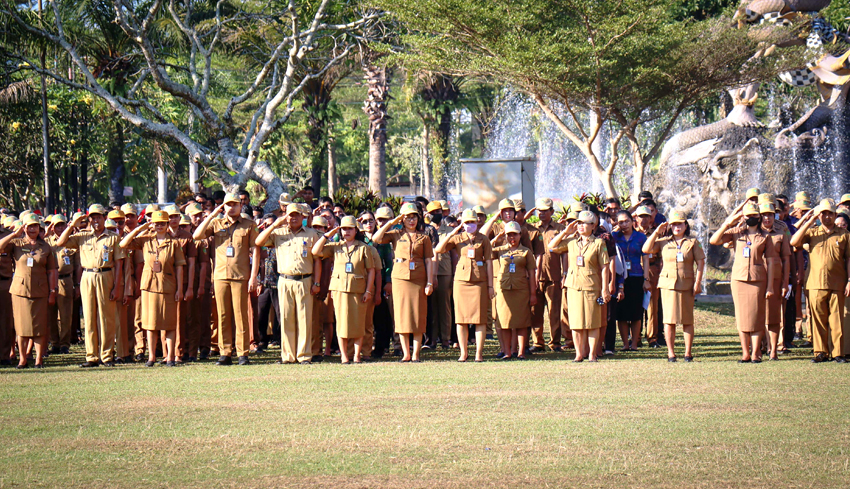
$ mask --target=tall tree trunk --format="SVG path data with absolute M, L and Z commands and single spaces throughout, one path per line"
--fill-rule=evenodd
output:
M 155 160 L 157 164 L 157 204 L 164 204 L 168 202 L 168 191 L 167 172 L 166 172 L 164 159 L 162 154 L 161 143 L 157 141 L 153 141 L 153 151 Z
M 71 205 L 64 209 L 68 212 L 79 207 L 79 196 L 78 163 L 74 162 L 71 166 L 70 170 L 71 174 L 69 180 L 69 185 L 71 188 Z
M 188 169 L 189 187 L 192 193 L 199 193 L 198 180 L 198 164 L 191 154 L 188 154 Z M 188 127 L 187 132 L 191 136 L 194 125 L 194 113 L 190 111 L 188 119 Z
M 43 162 L 44 192 L 44 213 L 51 213 L 55 212 L 53 172 L 49 154 L 50 149 L 47 104 L 46 76 L 42 73 L 40 77 L 42 114 L 42 140 Z M 46 48 L 42 47 L 40 54 L 40 66 L 42 70 L 46 69 Z M 38 18 L 42 19 L 42 0 L 38 0 Z
M 427 124 L 423 126 L 423 146 L 421 155 L 421 177 L 420 194 L 425 197 L 430 199 L 432 184 L 432 173 L 430 153 L 430 145 L 431 143 L 430 130 Z
M 440 115 L 439 122 L 435 135 L 435 142 L 436 150 L 432 160 L 434 167 L 434 182 L 436 198 L 441 199 L 447 199 L 448 173 L 450 162 L 450 137 L 451 131 L 452 115 L 450 110 L 446 110 Z
M 113 140 L 108 149 L 107 159 L 110 177 L 110 181 L 108 195 L 109 202 L 107 204 L 111 205 L 113 202 L 124 203 L 124 199 L 123 195 L 125 171 L 124 158 L 124 149 L 125 143 L 123 123 L 116 118 L 114 122 L 114 128 L 115 132 Z
M 386 196 L 386 152 L 387 130 L 387 102 L 389 98 L 389 86 L 386 69 L 372 65 L 364 67 L 365 77 L 368 85 L 367 96 L 363 109 L 369 118 L 369 165 L 368 188 L 382 196 Z
M 328 166 L 328 173 L 327 177 L 328 187 L 328 195 L 333 195 L 338 190 L 339 186 L 336 165 L 336 156 L 332 138 L 328 138 L 327 146 Z

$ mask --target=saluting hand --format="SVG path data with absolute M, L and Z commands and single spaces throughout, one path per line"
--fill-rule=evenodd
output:
M 22 225 L 12 233 L 13 239 L 22 237 L 24 233 L 24 227 L 26 227 Z
M 567 236 L 571 235 L 576 232 L 578 225 L 578 221 L 573 221 L 566 226 L 565 231 L 565 236 Z
M 85 214 L 81 213 L 77 213 L 73 219 L 71 223 L 71 227 L 78 228 L 79 228 L 82 221 L 85 217 Z
M 663 235 L 666 231 L 669 225 L 669 223 L 665 222 L 658 225 L 654 233 L 657 236 Z
M 331 239 L 327 237 L 329 235 L 331 238 L 337 235 L 337 234 L 341 228 L 342 227 L 338 226 L 332 229 L 327 233 L 325 233 L 326 240 L 327 239 Z

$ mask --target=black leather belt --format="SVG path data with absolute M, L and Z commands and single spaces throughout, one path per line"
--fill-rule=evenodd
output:
M 279 276 L 285 278 L 283 279 L 292 280 L 302 280 L 305 278 L 311 277 L 312 275 L 313 274 L 294 275 L 280 274 Z
M 84 273 L 85 272 L 100 273 L 114 270 L 110 267 L 108 268 L 83 268 Z
M 6 277 L 0 276 L 0 281 L 10 280 L 14 277 Z
M 72 273 L 66 273 L 68 274 L 60 275 L 58 277 L 59 279 L 63 279 L 71 277 L 74 274 Z

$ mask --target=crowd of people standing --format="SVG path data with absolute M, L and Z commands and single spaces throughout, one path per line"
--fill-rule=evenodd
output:
M 458 349 L 458 362 L 484 362 L 484 340 L 495 333 L 500 348 L 496 358 L 524 360 L 537 352 L 575 350 L 574 362 L 596 362 L 600 356 L 613 355 L 618 332 L 624 351 L 667 346 L 667 361 L 676 363 L 676 327 L 683 329 L 685 362 L 694 361 L 695 297 L 702 292 L 706 255 L 681 209 L 662 216 L 648 191 L 640 194 L 638 204 L 624 209 L 618 199 L 607 199 L 600 206 L 574 202 L 557 215 L 553 200 L 541 197 L 530 210 L 519 200 L 503 199 L 491 217 L 478 205 L 453 216 L 446 202 L 419 198 L 403 204 L 397 214 L 386 204 L 353 216 L 326 196 L 316 200 L 309 186 L 293 196 L 282 193 L 272 214 L 250 206 L 247 192 L 200 194 L 179 206 L 92 205 L 86 213 L 41 215 L 30 211 L 0 216 L 0 364 L 43 368 L 45 356 L 67 354 L 79 331 L 85 346 L 84 368 L 139 362 L 172 366 L 213 358 L 217 365 L 251 364 L 250 354 L 279 345 L 281 364 L 318 362 L 338 352 L 342 364 L 359 363 L 393 354 L 403 363 L 421 363 L 423 349 Z M 814 362 L 845 362 L 850 346 L 845 302 L 850 294 L 850 195 L 823 200 L 813 209 L 805 191 L 793 200 L 749 189 L 744 200 L 710 237 L 710 244 L 727 248 L 732 260 L 731 286 L 743 363 L 760 363 L 765 352 L 772 361 L 791 348 L 812 346 Z M 804 294 L 809 312 L 811 342 L 794 344 Z

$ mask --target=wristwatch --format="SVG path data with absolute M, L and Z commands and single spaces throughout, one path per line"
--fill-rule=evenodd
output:
M 320 287 L 320 283 L 319 282 L 315 282 L 314 281 L 313 286 Z

